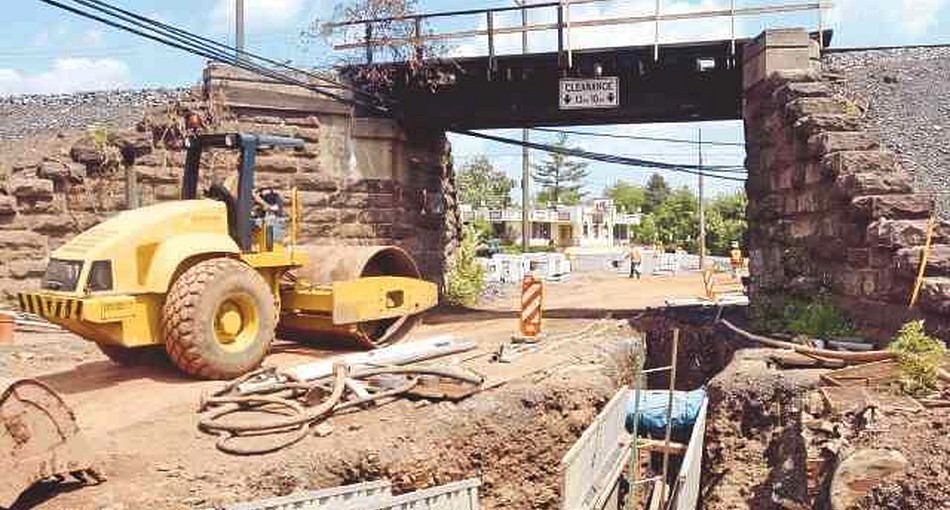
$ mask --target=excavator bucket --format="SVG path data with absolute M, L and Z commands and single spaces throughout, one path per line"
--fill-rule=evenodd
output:
M 41 382 L 30 379 L 12 381 L 0 379 L 0 474 L 0 508 L 8 508 L 17 500 L 21 493 L 35 483 L 44 480 L 62 481 L 68 475 L 83 483 L 99 483 L 104 479 L 94 466 L 93 455 L 82 435 L 72 411 L 57 393 Z

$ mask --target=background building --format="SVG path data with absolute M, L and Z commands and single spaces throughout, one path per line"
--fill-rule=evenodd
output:
M 531 209 L 529 217 L 531 233 L 529 245 L 540 247 L 553 245 L 560 248 L 575 247 L 609 247 L 626 244 L 631 236 L 633 227 L 639 225 L 641 217 L 640 213 L 629 213 L 618 211 L 611 199 L 599 198 L 583 201 L 580 205 L 570 206 L 555 206 Z M 521 238 L 521 208 L 508 208 L 500 209 L 478 208 L 462 204 L 461 209 L 463 223 L 485 222 L 490 224 L 493 237 L 514 243 Z

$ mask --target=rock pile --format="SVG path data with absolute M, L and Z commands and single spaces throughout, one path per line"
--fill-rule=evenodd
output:
M 918 189 L 929 191 L 938 204 L 938 208 L 945 219 L 950 217 L 950 107 L 950 46 L 908 48 L 833 52 L 822 56 L 823 65 L 831 72 L 844 78 L 833 82 L 835 91 L 852 99 L 868 122 L 868 129 L 882 141 L 884 146 L 899 156 L 903 165 L 913 176 Z
M 92 92 L 55 95 L 24 95 L 0 97 L 0 139 L 19 139 L 40 133 L 84 129 L 91 125 L 99 125 L 115 129 L 129 128 L 138 123 L 149 108 L 171 104 L 188 98 L 192 94 L 188 88 L 173 89 L 156 89 Z

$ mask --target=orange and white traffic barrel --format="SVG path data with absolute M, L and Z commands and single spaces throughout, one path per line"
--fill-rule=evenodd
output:
M 530 274 L 523 277 L 522 288 L 520 322 L 520 331 L 522 336 L 529 339 L 536 338 L 541 332 L 543 296 L 543 281 Z

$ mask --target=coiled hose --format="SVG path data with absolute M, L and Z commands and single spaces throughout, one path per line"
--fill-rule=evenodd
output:
M 385 367 L 365 369 L 351 373 L 347 365 L 337 364 L 331 377 L 308 382 L 291 380 L 259 389 L 249 394 L 237 394 L 236 390 L 240 384 L 267 371 L 263 370 L 250 373 L 231 382 L 202 402 L 200 411 L 206 413 L 199 421 L 198 427 L 202 431 L 219 436 L 215 447 L 224 452 L 237 455 L 255 455 L 273 452 L 294 444 L 308 435 L 311 426 L 340 411 L 383 399 L 394 398 L 411 390 L 418 384 L 420 376 L 426 375 L 452 379 L 475 385 L 482 384 L 482 378 L 457 371 L 430 367 Z M 348 380 L 358 380 L 386 374 L 409 376 L 404 384 L 367 395 L 343 401 Z M 240 438 L 285 434 L 286 439 L 264 446 L 252 446 L 240 444 Z M 242 413 L 259 415 L 263 413 L 279 416 L 264 420 L 222 421 L 223 417 Z M 324 392 L 329 381 L 332 381 L 329 394 L 322 402 L 313 406 L 305 405 Z

